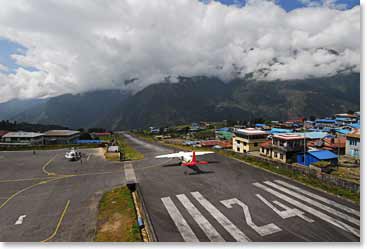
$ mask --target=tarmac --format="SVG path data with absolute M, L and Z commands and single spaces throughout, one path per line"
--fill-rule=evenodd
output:
M 144 154 L 144 159 L 126 163 L 106 161 L 98 148 L 81 150 L 83 154 L 82 161 L 70 162 L 64 158 L 65 150 L 40 151 L 0 152 L 0 242 L 67 242 L 92 241 L 95 233 L 98 203 L 103 193 L 117 186 L 126 184 L 126 177 L 134 178 L 138 182 L 157 240 L 163 242 L 301 242 L 307 241 L 318 242 L 360 242 L 360 215 L 359 206 L 334 196 L 311 188 L 274 174 L 248 165 L 239 161 L 215 154 L 198 157 L 198 159 L 209 161 L 209 165 L 200 165 L 200 174 L 188 168 L 180 166 L 177 159 L 154 159 L 156 155 L 171 153 L 176 150 L 154 143 L 149 143 L 124 133 L 129 144 Z
M 101 154 L 100 149 L 86 149 L 80 150 L 83 154 L 82 160 L 76 161 L 69 161 L 64 158 L 66 150 L 60 150 L 36 151 L 36 155 L 31 151 L 7 152 L 0 152 L 0 241 L 7 242 L 79 242 L 92 241 L 95 233 L 98 202 L 104 192 L 116 186 L 125 184 L 125 178 L 122 163 L 106 161 Z
M 305 186 L 296 182 L 269 172 L 248 165 L 242 162 L 216 154 L 212 154 L 200 157 L 199 159 L 209 161 L 209 165 L 199 165 L 202 173 L 198 174 L 188 168 L 179 166 L 177 159 L 154 159 L 156 155 L 171 153 L 175 150 L 154 143 L 150 143 L 125 134 L 129 144 L 144 154 L 143 160 L 133 162 L 133 168 L 138 182 L 142 191 L 145 203 L 158 241 L 173 242 L 291 242 L 360 242 L 360 215 L 359 206 L 332 195 Z

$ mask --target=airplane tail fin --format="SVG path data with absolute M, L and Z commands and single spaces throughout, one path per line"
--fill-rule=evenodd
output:
M 182 166 L 188 166 L 188 167 L 204 164 L 208 164 L 208 162 L 204 161 L 197 161 L 196 155 L 194 150 L 192 156 L 192 157 L 192 158 L 191 162 L 187 163 L 183 163 Z
M 196 163 L 197 162 L 196 159 L 196 155 L 194 150 L 193 152 L 192 159 L 192 163 Z

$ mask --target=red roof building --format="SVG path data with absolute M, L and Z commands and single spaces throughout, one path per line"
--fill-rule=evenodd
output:
M 0 130 L 0 138 L 6 134 L 8 133 L 8 131 L 2 130 Z

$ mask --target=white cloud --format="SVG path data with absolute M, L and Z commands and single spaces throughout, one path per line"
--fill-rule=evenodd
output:
M 3 72 L 7 72 L 9 70 L 8 67 L 0 63 L 0 72 L 3 71 Z
M 211 1 L 207 4 L 194 0 L 156 0 L 152 1 L 120 0 L 101 1 L 43 0 L 32 1 L 22 0 L 0 0 L 0 36 L 20 44 L 28 49 L 25 53 L 12 55 L 13 59 L 23 67 L 10 74 L 0 71 L 0 102 L 16 97 L 20 98 L 43 97 L 99 89 L 130 89 L 136 91 L 169 77 L 175 82 L 176 76 L 195 76 L 199 75 L 218 76 L 226 80 L 239 74 L 243 76 L 252 72 L 257 79 L 273 80 L 278 79 L 297 79 L 314 76 L 324 76 L 348 69 L 359 71 L 360 61 L 360 7 L 342 11 L 325 4 L 321 6 L 298 9 L 288 13 L 271 1 L 249 0 L 245 7 L 227 6 Z M 137 79 L 128 85 L 124 83 L 133 79 Z M 37 71 L 25 69 L 34 67 Z

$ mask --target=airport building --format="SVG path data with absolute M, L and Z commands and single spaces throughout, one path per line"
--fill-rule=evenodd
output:
M 51 130 L 46 132 L 45 133 L 45 144 L 76 144 L 79 139 L 80 135 L 80 133 L 79 131 L 67 130 Z
M 233 144 L 232 145 L 233 151 L 241 153 L 244 153 L 254 151 L 259 151 L 260 145 L 262 143 L 266 141 L 268 135 L 269 135 L 266 131 L 259 130 L 252 128 L 247 128 L 245 129 L 236 129 L 234 132 L 232 140 Z
M 9 132 L 2 136 L 2 140 L 3 144 L 23 145 L 43 145 L 44 143 L 44 138 L 45 134 L 41 133 L 31 132 L 24 132 L 20 131 L 18 132 Z
M 297 153 L 304 152 L 306 148 L 305 147 L 305 137 L 299 134 L 290 133 L 286 134 L 279 134 L 273 135 L 271 143 L 268 141 L 261 144 L 260 154 L 264 156 L 272 158 L 274 160 L 284 162 L 282 163 L 295 162 L 297 159 Z

